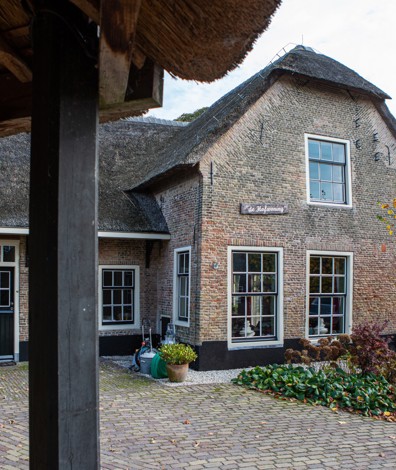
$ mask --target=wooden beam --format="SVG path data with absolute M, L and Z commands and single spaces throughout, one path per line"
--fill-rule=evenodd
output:
M 97 24 L 99 25 L 100 23 L 100 13 L 99 0 L 69 0 Z
M 100 76 L 99 85 L 100 103 L 101 107 L 106 107 L 124 102 L 125 96 L 127 89 L 138 17 L 141 5 L 141 0 L 120 0 L 116 2 L 112 0 L 101 0 L 100 27 L 100 53 L 99 64 Z
M 6 68 L 17 77 L 20 82 L 25 83 L 32 81 L 32 72 L 28 65 L 24 61 L 6 42 L 0 35 L 0 64 Z
M 69 26 L 56 15 L 52 14 L 53 0 L 39 0 L 47 8 L 37 12 L 33 26 L 34 64 L 29 225 L 29 250 L 30 254 L 29 279 L 29 409 L 30 470 L 99 469 L 98 410 L 98 336 L 97 313 L 97 187 L 98 180 L 97 129 L 98 73 L 95 62 L 88 58 Z M 77 17 L 78 25 L 84 24 L 85 18 Z M 75 20 L 74 9 L 67 22 Z

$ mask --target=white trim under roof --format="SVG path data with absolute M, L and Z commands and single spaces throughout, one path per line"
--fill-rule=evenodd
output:
M 166 240 L 170 240 L 171 237 L 170 234 L 153 233 L 131 232 L 120 232 L 102 231 L 98 231 L 98 238 L 108 238 L 131 239 L 147 239 Z
M 0 234 L 12 234 L 25 235 L 29 234 L 29 230 L 28 228 L 24 228 L 6 227 L 0 227 Z
M 171 234 L 157 233 L 131 232 L 122 232 L 102 231 L 98 231 L 98 238 L 108 238 L 131 239 L 143 239 L 166 240 L 171 240 Z M 29 228 L 0 227 L 0 234 L 29 235 Z

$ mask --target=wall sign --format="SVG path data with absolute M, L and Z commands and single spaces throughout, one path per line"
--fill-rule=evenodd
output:
M 284 214 L 288 213 L 288 208 L 287 204 L 268 203 L 254 204 L 245 203 L 241 203 L 240 210 L 241 214 L 260 215 L 277 215 Z

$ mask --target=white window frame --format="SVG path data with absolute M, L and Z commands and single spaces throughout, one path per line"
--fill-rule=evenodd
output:
M 283 346 L 284 337 L 283 314 L 283 247 L 268 247 L 246 246 L 227 246 L 227 322 L 227 341 L 229 350 L 276 347 Z M 233 274 L 232 263 L 232 255 L 234 251 L 249 252 L 272 253 L 277 253 L 278 285 L 277 308 L 277 329 L 276 333 L 277 339 L 262 339 L 258 341 L 232 343 L 232 278 Z
M 2 267 L 14 267 L 14 361 L 19 362 L 19 358 L 20 350 L 19 346 L 20 344 L 20 301 L 19 297 L 20 283 L 20 241 L 16 240 L 0 239 L 0 250 L 4 246 L 15 246 L 15 262 L 4 262 L 0 261 Z M 1 253 L 0 255 L 0 259 L 1 261 Z
M 178 248 L 174 250 L 174 258 L 173 281 L 173 323 L 178 326 L 189 327 L 190 325 L 190 315 L 191 293 L 191 246 L 184 247 Z M 179 315 L 178 309 L 179 301 L 178 278 L 178 255 L 183 252 L 189 252 L 189 266 L 188 305 L 188 321 L 183 321 L 179 320 Z
M 136 265 L 99 265 L 99 272 L 98 279 L 99 285 L 98 289 L 99 325 L 99 331 L 118 330 L 126 330 L 139 328 L 140 322 L 140 267 Z M 102 280 L 103 276 L 102 272 L 107 269 L 114 270 L 134 270 L 134 319 L 134 323 L 127 323 L 117 324 L 113 323 L 108 325 L 103 323 L 103 291 Z
M 305 142 L 306 179 L 306 184 L 307 204 L 314 206 L 323 206 L 344 209 L 352 209 L 352 185 L 351 170 L 350 147 L 350 141 L 348 140 L 325 136 L 312 134 L 304 134 Z M 345 159 L 346 157 L 345 166 L 345 191 L 346 201 L 345 203 L 341 203 L 314 201 L 310 201 L 310 184 L 309 159 L 308 142 L 310 139 L 324 141 L 324 142 L 344 144 L 346 152 Z
M 353 306 L 353 262 L 354 252 L 325 251 L 321 250 L 308 250 L 306 253 L 306 328 L 305 337 L 313 342 L 317 342 L 321 337 L 310 337 L 309 332 L 309 301 L 310 291 L 309 293 L 310 285 L 310 256 L 346 257 L 346 290 L 345 313 L 345 317 L 344 321 L 345 327 L 345 334 L 349 334 L 352 332 Z M 330 337 L 328 335 L 323 337 Z M 336 334 L 331 336 L 337 336 Z

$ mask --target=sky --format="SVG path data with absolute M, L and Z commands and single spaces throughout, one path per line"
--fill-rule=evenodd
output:
M 222 79 L 209 84 L 204 84 L 178 79 L 165 75 L 163 107 L 151 110 L 147 115 L 165 119 L 174 119 L 181 115 L 212 104 L 223 95 L 266 66 L 284 48 L 287 52 L 296 45 L 301 43 L 346 65 L 377 86 L 394 99 L 385 101 L 392 113 L 396 116 L 396 0 L 283 0 L 281 5 L 273 17 L 269 27 L 256 42 L 252 50 L 241 65 Z

